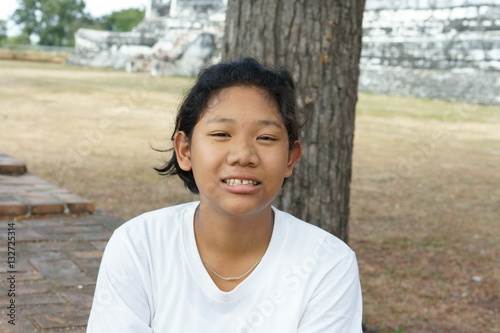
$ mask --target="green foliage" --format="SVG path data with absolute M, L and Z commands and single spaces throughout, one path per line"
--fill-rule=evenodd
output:
M 0 20 L 0 46 L 4 44 L 7 40 L 7 25 L 6 21 L 2 20 Z
M 74 34 L 80 28 L 86 28 L 101 29 L 120 32 L 132 30 L 144 17 L 145 13 L 143 10 L 132 8 L 114 12 L 99 18 L 92 18 L 85 10 L 85 0 L 18 0 L 18 8 L 14 13 L 12 17 L 13 21 L 21 28 L 22 34 L 15 41 L 16 44 L 29 44 L 33 37 L 38 40 L 38 44 L 42 45 L 65 46 L 74 46 Z M 0 20 L 0 44 L 7 42 L 6 29 L 6 23 Z
M 30 44 L 30 40 L 28 36 L 26 34 L 22 34 L 20 35 L 8 37 L 7 41 L 6 43 L 8 47 L 13 47 L 21 45 L 26 45 Z
M 14 12 L 13 17 L 14 22 L 20 26 L 23 34 L 29 38 L 36 36 L 39 40 L 39 44 L 43 45 L 66 46 L 74 46 L 74 34 L 79 27 L 92 25 L 93 20 L 85 11 L 85 2 L 82 0 L 18 0 L 19 4 L 19 8 Z
M 145 14 L 144 10 L 133 8 L 113 12 L 109 15 L 103 16 L 100 20 L 103 28 L 108 31 L 125 32 L 130 31 L 143 19 Z

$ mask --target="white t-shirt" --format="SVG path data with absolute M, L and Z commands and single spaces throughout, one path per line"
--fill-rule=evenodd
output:
M 222 292 L 214 283 L 200 259 L 194 235 L 194 214 L 199 202 L 194 202 L 150 212 L 130 220 L 115 231 L 105 250 L 98 277 L 94 299 L 87 329 L 87 333 L 140 333 L 145 332 L 170 333 L 243 333 L 256 332 L 283 333 L 294 332 L 307 333 L 318 332 L 361 333 L 362 303 L 357 263 L 354 252 L 339 239 L 321 229 L 274 208 L 275 218 L 273 233 L 267 251 L 259 264 L 249 276 L 230 292 Z

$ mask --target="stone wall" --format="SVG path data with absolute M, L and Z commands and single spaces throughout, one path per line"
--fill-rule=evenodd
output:
M 80 29 L 75 33 L 75 51 L 67 63 L 85 66 L 108 67 L 119 69 L 150 71 L 152 75 L 170 75 L 193 76 L 208 63 L 216 61 L 219 57 L 221 41 L 223 36 L 225 16 L 225 0 L 151 0 L 151 4 L 147 10 L 147 17 L 136 27 L 130 32 L 115 32 Z
M 500 3 L 495 0 L 404 0 L 400 1 L 382 0 L 367 0 L 364 18 L 364 31 L 359 91 L 418 97 L 444 99 L 463 102 L 500 105 L 500 46 Z
M 464 102 L 500 105 L 500 18 L 500 2 L 496 0 L 366 0 L 363 27 L 364 31 L 359 90 L 364 92 L 450 100 Z M 208 62 L 213 62 L 219 58 L 224 25 L 226 0 L 151 0 L 147 18 L 131 33 L 114 33 L 81 29 L 76 33 L 76 53 L 70 62 L 83 65 L 101 66 L 139 70 L 150 70 L 153 75 L 191 75 Z
M 79 29 L 75 35 L 75 50 L 73 55 L 68 61 L 70 64 L 95 66 L 100 67 L 125 68 L 124 67 L 128 59 L 127 53 L 120 54 L 119 50 L 124 46 L 142 46 L 142 48 L 136 47 L 135 50 L 138 53 L 148 52 L 146 49 L 151 47 L 157 42 L 158 38 L 155 34 L 142 33 L 138 31 L 128 32 L 119 32 L 99 31 L 87 29 Z

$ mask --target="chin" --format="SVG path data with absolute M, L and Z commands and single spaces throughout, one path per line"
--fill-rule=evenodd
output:
M 271 202 L 264 204 L 260 203 L 258 204 L 252 203 L 247 200 L 236 200 L 223 206 L 222 209 L 228 213 L 235 216 L 244 217 L 255 215 L 258 215 L 271 206 Z

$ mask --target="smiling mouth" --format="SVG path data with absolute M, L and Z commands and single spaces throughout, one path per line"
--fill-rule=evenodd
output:
M 252 180 L 231 179 L 226 179 L 222 181 L 222 182 L 230 186 L 245 185 L 252 186 L 256 186 L 260 184 L 259 182 Z

